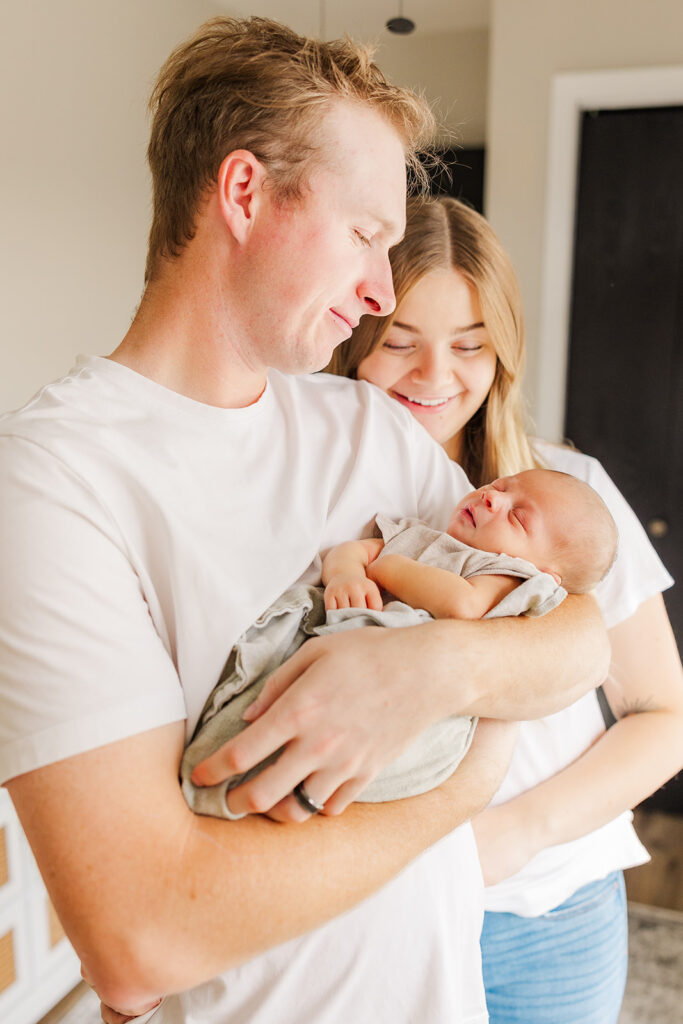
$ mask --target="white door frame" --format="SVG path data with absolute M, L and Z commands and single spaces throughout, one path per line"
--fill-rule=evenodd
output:
M 581 114 L 586 110 L 630 108 L 683 105 L 683 66 L 556 74 L 552 77 L 548 159 L 538 362 L 537 391 L 535 403 L 536 429 L 539 436 L 558 441 L 562 439 L 564 425 L 576 200 Z

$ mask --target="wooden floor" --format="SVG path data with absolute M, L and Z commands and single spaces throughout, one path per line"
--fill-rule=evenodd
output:
M 636 829 L 641 840 L 650 853 L 651 861 L 643 866 L 631 869 L 625 873 L 628 898 L 634 902 L 683 911 L 683 816 L 669 814 L 658 811 L 650 811 L 638 808 L 634 813 Z

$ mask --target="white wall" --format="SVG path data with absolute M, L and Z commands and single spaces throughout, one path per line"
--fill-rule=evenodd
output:
M 537 379 L 541 285 L 549 104 L 552 75 L 561 72 L 674 65 L 683 62 L 683 4 L 676 0 L 516 0 L 493 0 L 491 12 L 490 64 L 487 157 L 487 214 L 513 258 L 523 290 L 529 339 L 528 393 L 534 406 L 541 382 Z
M 0 358 L 0 412 L 24 402 L 41 384 L 67 370 L 78 352 L 104 353 L 113 349 L 125 331 L 140 295 L 149 220 L 149 190 L 145 156 L 147 138 L 146 101 L 155 73 L 173 46 L 218 9 L 206 0 L 3 0 L 0 21 L 0 123 L 2 127 L 0 182 L 2 236 Z
M 377 61 L 389 79 L 399 85 L 422 91 L 434 106 L 440 122 L 456 144 L 472 147 L 483 146 L 485 142 L 488 68 L 488 30 L 470 30 L 436 35 L 398 36 L 390 37 L 385 32 L 377 54 Z

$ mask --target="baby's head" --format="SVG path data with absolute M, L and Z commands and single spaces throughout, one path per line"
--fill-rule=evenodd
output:
M 536 469 L 499 479 L 471 493 L 460 502 L 453 513 L 448 529 L 449 535 L 475 548 L 525 559 L 541 570 L 550 573 L 570 593 L 587 593 L 606 575 L 615 558 L 618 538 L 616 526 L 604 502 L 589 485 L 567 474 L 550 470 Z

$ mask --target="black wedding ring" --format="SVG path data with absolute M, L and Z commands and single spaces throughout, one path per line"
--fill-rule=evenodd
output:
M 293 794 L 302 808 L 310 814 L 316 814 L 324 810 L 324 805 L 313 800 L 306 791 L 303 783 L 299 783 L 293 790 Z

